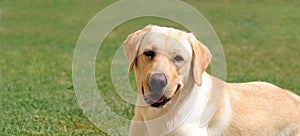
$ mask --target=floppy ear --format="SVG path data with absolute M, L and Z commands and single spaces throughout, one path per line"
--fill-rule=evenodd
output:
M 197 85 L 201 86 L 202 82 L 202 75 L 203 73 L 206 69 L 210 63 L 211 59 L 211 54 L 208 48 L 199 41 L 196 38 L 193 34 L 190 34 L 189 38 L 188 36 L 188 39 L 191 45 L 193 52 L 193 74 L 195 82 Z
M 126 56 L 130 63 L 128 70 L 128 72 L 131 72 L 134 66 L 138 51 L 140 45 L 145 35 L 150 31 L 152 26 L 150 25 L 148 25 L 148 26 L 129 35 L 125 41 L 123 43 L 124 47 L 124 51 Z

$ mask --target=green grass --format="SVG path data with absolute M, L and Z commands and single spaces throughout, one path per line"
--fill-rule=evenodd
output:
M 86 1 L 74 0 L 54 0 L 44 1 L 34 0 L 30 1 L 16 0 L 0 0 L 1 19 L 0 24 L 0 135 L 33 135 L 37 134 L 70 135 L 81 135 L 85 134 L 94 135 L 104 135 L 101 130 L 92 125 L 84 115 L 77 102 L 72 83 L 72 58 L 77 38 L 86 24 L 94 15 L 113 1 L 103 0 L 90 0 Z M 187 0 L 186 2 L 198 9 L 208 20 L 214 28 L 223 44 L 227 63 L 227 82 L 242 82 L 258 80 L 270 82 L 300 95 L 300 60 L 300 16 L 299 12 L 300 2 L 293 0 L 276 0 L 268 1 L 264 0 L 252 2 L 240 1 L 205 1 Z M 176 23 L 158 18 L 139 18 L 125 23 L 116 28 L 105 40 L 96 61 L 96 77 L 98 87 L 109 91 L 102 92 L 109 106 L 118 114 L 123 117 L 129 118 L 133 117 L 133 106 L 125 103 L 117 96 L 112 86 L 110 74 L 110 63 L 116 50 L 128 34 L 148 24 L 157 24 L 184 29 Z

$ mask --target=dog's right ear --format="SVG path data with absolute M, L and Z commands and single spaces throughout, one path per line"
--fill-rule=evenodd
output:
M 152 26 L 150 25 L 148 25 L 148 26 L 129 35 L 125 41 L 123 43 L 124 47 L 124 51 L 126 56 L 130 63 L 128 70 L 128 72 L 131 72 L 134 66 L 138 52 L 139 47 L 145 35 L 151 30 Z

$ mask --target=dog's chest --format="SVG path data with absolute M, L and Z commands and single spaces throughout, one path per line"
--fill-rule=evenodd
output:
M 202 112 L 203 112 L 203 101 L 198 101 L 196 102 L 192 99 L 183 104 L 183 106 L 177 107 L 176 107 L 170 111 L 164 114 L 159 116 L 159 117 L 145 123 L 147 130 L 152 135 L 165 135 L 166 133 L 170 133 L 167 135 L 174 136 L 189 136 L 198 135 L 200 134 L 204 136 L 208 133 L 206 128 L 200 128 L 199 120 L 200 120 Z M 158 112 L 151 108 L 150 109 L 143 111 L 142 115 L 147 115 L 148 116 L 144 116 L 144 120 L 149 118 L 156 114 L 153 114 L 149 115 L 150 111 L 153 113 Z M 195 92 L 194 96 L 202 96 L 196 93 L 200 93 L 200 91 Z M 199 99 L 201 100 L 205 100 L 204 97 L 203 99 Z M 195 97 L 194 99 L 198 98 L 199 97 Z
M 201 128 L 196 124 L 189 124 L 182 126 L 176 129 L 176 130 L 166 136 L 208 136 L 208 132 L 206 126 L 205 128 Z

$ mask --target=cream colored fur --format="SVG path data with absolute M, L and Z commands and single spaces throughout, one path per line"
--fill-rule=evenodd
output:
M 135 114 L 131 124 L 130 131 L 130 136 L 151 136 L 166 135 L 189 136 L 274 136 L 300 136 L 300 99 L 297 95 L 268 83 L 262 82 L 238 83 L 227 83 L 212 76 L 206 73 L 205 70 L 209 64 L 211 56 L 208 49 L 191 34 L 171 28 L 150 25 L 132 34 L 125 40 L 124 45 L 125 54 L 130 62 L 129 72 L 135 67 L 135 75 L 139 94 L 142 94 L 141 87 L 145 87 L 145 94 L 150 90 L 147 84 L 149 73 L 158 71 L 165 73 L 169 81 L 166 92 L 166 96 L 172 98 L 167 104 L 159 108 L 149 106 L 135 106 Z M 147 49 L 154 49 L 158 52 L 155 59 L 150 60 L 143 56 L 143 51 Z M 170 61 L 175 54 L 179 54 L 184 57 L 184 62 L 174 62 Z M 199 126 L 202 117 L 208 117 L 209 122 L 204 126 Z M 137 98 L 137 105 L 147 105 L 143 99 L 142 95 Z M 176 92 L 176 85 L 181 85 L 180 91 Z M 208 116 L 203 116 L 204 110 L 206 114 L 212 114 Z M 222 93 L 219 97 L 215 97 L 217 93 Z

